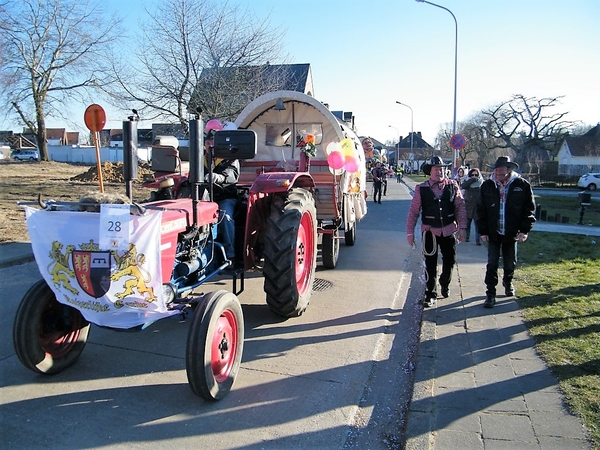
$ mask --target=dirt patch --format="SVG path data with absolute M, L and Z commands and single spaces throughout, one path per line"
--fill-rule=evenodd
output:
M 103 182 L 114 183 L 125 183 L 124 170 L 124 164 L 120 162 L 113 163 L 109 162 L 105 162 L 101 164 L 101 170 Z M 90 167 L 87 171 L 71 178 L 71 181 L 92 182 L 98 182 L 98 171 L 96 165 Z M 138 180 L 142 180 L 145 175 L 152 175 L 153 172 L 148 165 L 143 165 L 138 167 Z
M 0 243 L 13 242 L 29 242 L 29 236 L 27 231 L 24 210 L 16 202 L 31 202 L 37 204 L 38 195 L 41 194 L 43 200 L 70 201 L 77 201 L 82 194 L 92 191 L 99 191 L 98 173 L 96 165 L 89 165 L 57 162 L 1 161 L 0 166 Z M 125 187 L 122 163 L 104 162 L 101 166 L 104 192 L 125 194 Z M 140 185 L 144 175 L 153 173 L 147 166 L 139 166 L 138 171 L 138 180 L 132 183 L 132 191 L 133 201 L 142 202 L 148 199 L 150 195 L 150 191 Z

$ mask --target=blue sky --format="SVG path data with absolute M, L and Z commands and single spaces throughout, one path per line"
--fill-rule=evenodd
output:
M 369 135 L 383 142 L 407 135 L 410 130 L 411 114 L 410 109 L 396 104 L 397 100 L 413 107 L 414 131 L 421 131 L 425 140 L 432 144 L 441 125 L 453 123 L 455 22 L 447 11 L 415 0 L 230 0 L 230 4 L 241 4 L 259 17 L 270 15 L 271 23 L 285 28 L 284 49 L 292 63 L 310 63 L 314 80 L 314 96 L 334 109 L 354 112 L 359 135 Z M 600 121 L 600 26 L 600 2 L 596 0 L 440 0 L 434 2 L 451 10 L 458 20 L 458 53 L 457 121 L 464 120 L 477 111 L 509 99 L 512 94 L 541 97 L 565 96 L 556 112 L 569 111 L 568 119 L 594 125 Z M 132 26 L 136 26 L 137 8 L 151 6 L 154 0 L 106 0 L 106 7 L 118 8 Z M 127 112 L 117 113 L 119 122 L 126 117 Z

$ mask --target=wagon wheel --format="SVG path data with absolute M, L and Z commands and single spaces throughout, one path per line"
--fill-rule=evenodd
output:
M 231 292 L 221 290 L 207 294 L 202 303 L 198 306 L 189 330 L 186 351 L 186 370 L 189 383 L 194 393 L 208 401 L 220 400 L 228 394 L 235 380 L 241 363 L 243 349 L 244 331 L 243 313 L 238 298 Z
M 324 233 L 322 236 L 322 258 L 323 266 L 327 269 L 333 269 L 336 267 L 339 255 L 340 241 L 339 242 L 338 230 L 336 229 L 333 234 Z
M 355 222 L 351 224 L 349 229 L 345 231 L 345 245 L 348 246 L 352 246 L 355 244 L 356 232 L 356 224 Z
M 267 295 L 266 299 L 269 306 L 274 313 L 284 317 L 291 317 L 300 316 L 308 305 L 313 287 L 316 262 L 317 237 L 316 226 L 316 208 L 311 194 L 304 189 L 298 188 L 291 190 L 280 214 L 269 218 L 265 240 L 263 273 L 265 278 L 264 289 Z
M 23 365 L 32 371 L 44 374 L 55 374 L 74 364 L 86 345 L 90 325 L 78 310 L 57 301 L 54 293 L 44 280 L 40 280 L 31 287 L 24 296 L 18 308 L 13 326 L 13 341 L 16 354 Z

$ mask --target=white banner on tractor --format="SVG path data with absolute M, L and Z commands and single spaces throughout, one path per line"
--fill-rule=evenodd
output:
M 26 207 L 27 224 L 34 254 L 41 274 L 60 302 L 78 309 L 88 321 L 101 326 L 126 329 L 146 324 L 177 313 L 167 309 L 162 294 L 160 247 L 160 229 L 162 213 L 154 212 L 145 216 L 128 216 L 129 242 L 126 248 L 101 248 L 101 222 L 97 213 L 70 211 L 47 211 Z

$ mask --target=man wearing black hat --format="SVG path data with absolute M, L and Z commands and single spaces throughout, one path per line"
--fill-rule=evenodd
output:
M 488 259 L 485 278 L 486 290 L 486 299 L 483 307 L 493 308 L 496 302 L 496 287 L 498 283 L 498 272 L 500 253 L 503 259 L 503 284 L 506 296 L 515 296 L 515 290 L 512 283 L 516 262 L 516 250 L 517 242 L 525 242 L 535 222 L 535 204 L 532 189 L 529 183 L 513 170 L 519 166 L 510 160 L 509 156 L 500 156 L 492 167 L 493 171 L 491 178 L 482 184 L 477 210 L 478 217 L 476 224 L 482 241 L 488 244 Z
M 433 305 L 437 298 L 437 276 L 438 248 L 442 255 L 442 271 L 439 278 L 442 297 L 447 298 L 449 294 L 449 288 L 456 259 L 456 243 L 466 240 L 466 209 L 464 200 L 457 182 L 445 177 L 445 170 L 451 164 L 445 164 L 441 157 L 435 156 L 427 163 L 423 164 L 422 169 L 425 174 L 431 176 L 428 180 L 416 186 L 409 211 L 406 225 L 407 243 L 411 246 L 415 245 L 414 232 L 418 218 L 421 213 L 421 230 L 423 237 L 422 241 L 426 272 L 426 290 L 423 305 L 428 308 Z

